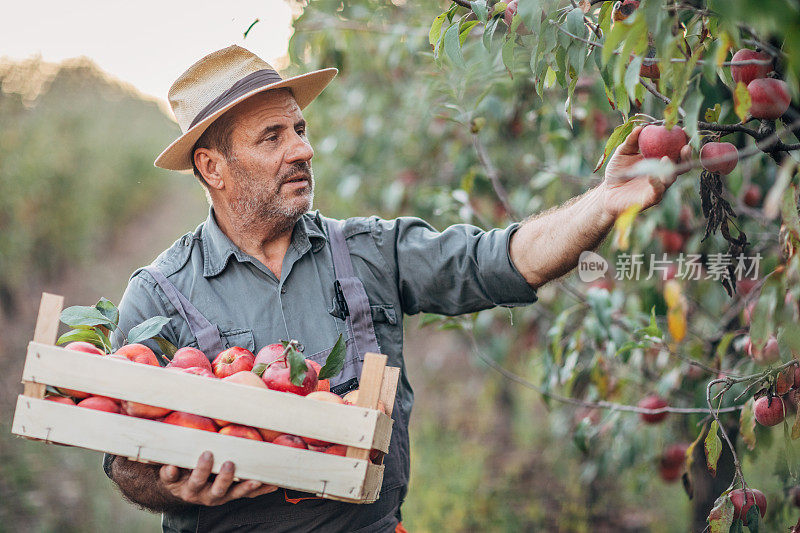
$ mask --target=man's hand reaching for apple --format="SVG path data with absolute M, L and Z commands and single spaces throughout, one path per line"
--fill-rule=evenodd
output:
M 600 200 L 605 211 L 614 219 L 632 205 L 639 205 L 642 209 L 646 209 L 660 202 L 665 192 L 674 182 L 679 174 L 687 171 L 669 173 L 658 176 L 638 176 L 632 175 L 631 171 L 635 165 L 644 159 L 639 149 L 639 135 L 644 127 L 638 125 L 616 150 L 607 164 L 604 181 L 597 189 L 600 194 Z M 681 149 L 679 161 L 673 162 L 666 156 L 662 157 L 660 162 L 667 168 L 675 164 L 679 165 L 689 160 L 691 156 L 691 147 L 687 144 Z
M 657 176 L 633 175 L 634 166 L 644 159 L 639 146 L 641 126 L 635 128 L 616 150 L 607 164 L 604 181 L 597 187 L 557 208 L 524 220 L 510 242 L 510 256 L 513 263 L 532 287 L 538 287 L 565 274 L 575 267 L 582 252 L 596 248 L 612 228 L 617 217 L 633 205 L 646 209 L 660 202 L 667 188 L 673 184 L 678 174 L 673 171 Z M 687 161 L 691 155 L 691 148 L 686 144 L 680 151 L 677 164 Z M 660 161 L 668 171 L 672 167 L 673 162 L 666 156 Z

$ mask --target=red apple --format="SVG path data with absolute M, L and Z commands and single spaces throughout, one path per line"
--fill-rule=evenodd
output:
M 308 449 L 307 445 L 303 439 L 297 436 L 288 434 L 281 434 L 275 438 L 272 442 L 274 444 L 304 449 Z
M 762 518 L 766 515 L 767 504 L 765 495 L 760 491 L 756 489 L 747 489 L 747 493 L 741 489 L 736 489 L 730 492 L 730 498 L 734 506 L 734 519 L 746 520 L 747 513 L 754 503 L 757 507 Z
M 638 407 L 645 409 L 649 409 L 653 410 L 668 407 L 667 402 L 657 395 L 649 395 L 643 399 L 638 403 Z M 668 412 L 663 412 L 661 413 L 640 413 L 640 417 L 645 423 L 652 424 L 658 423 L 664 420 L 668 416 Z
M 220 379 L 241 371 L 248 371 L 252 370 L 255 360 L 255 356 L 248 350 L 244 348 L 236 346 L 223 351 L 214 360 L 212 364 L 214 373 Z
M 731 64 L 731 74 L 735 83 L 741 82 L 746 86 L 755 79 L 766 77 L 773 69 L 771 62 L 770 64 L 751 64 L 741 65 Z M 771 56 L 767 54 L 748 49 L 741 49 L 735 53 L 731 60 L 731 63 L 750 60 L 772 60 Z
M 334 444 L 327 447 L 324 451 L 324 453 L 342 456 L 346 456 L 347 447 L 343 445 L 339 444 Z
M 77 341 L 76 342 L 72 342 L 64 346 L 64 348 L 73 351 L 78 351 L 96 355 L 105 355 L 105 352 L 104 352 L 89 342 Z M 84 399 L 88 398 L 92 395 L 86 392 L 60 387 L 58 389 L 61 393 L 79 399 Z
M 779 347 L 777 339 L 771 335 L 763 349 L 757 349 L 752 342 L 751 338 L 748 336 L 745 344 L 747 354 L 757 363 L 765 365 L 777 362 L 780 358 Z
M 243 438 L 247 438 L 252 440 L 263 441 L 262 437 L 257 429 L 249 426 L 235 424 L 231 424 L 221 428 L 217 433 Z
M 217 427 L 213 421 L 210 418 L 202 416 L 184 412 L 175 411 L 164 418 L 163 422 L 169 424 L 176 425 L 213 432 L 217 432 Z
M 662 479 L 667 482 L 671 482 L 675 481 L 680 478 L 683 471 L 682 465 L 674 466 L 667 466 L 662 463 L 659 466 L 659 474 Z
M 297 386 L 292 383 L 290 377 L 290 369 L 288 365 L 285 361 L 276 361 L 269 365 L 262 376 L 263 381 L 270 389 L 279 391 L 288 392 L 304 396 L 316 390 L 318 380 L 316 371 L 311 365 L 307 365 L 307 369 L 305 377 L 300 386 Z
M 267 429 L 263 428 L 257 428 L 264 441 L 271 442 L 277 437 L 284 434 L 281 432 Z
M 127 415 L 140 418 L 155 419 L 163 417 L 169 414 L 173 410 L 165 408 L 129 401 L 122 401 L 122 412 Z
M 217 379 L 217 377 L 208 369 L 204 367 L 190 367 L 186 368 L 178 367 L 168 367 L 172 370 L 197 375 L 203 377 Z
M 99 355 L 105 355 L 104 351 L 89 342 L 77 341 L 76 342 L 72 342 L 64 346 L 65 349 Z
M 68 405 L 76 405 L 72 398 L 64 396 L 50 395 L 46 397 L 45 396 L 45 400 L 51 401 Z
M 782 80 L 770 78 L 759 78 L 750 82 L 747 87 L 751 100 L 750 114 L 755 118 L 762 119 L 776 119 L 782 116 L 787 110 L 791 101 L 788 85 Z
M 729 174 L 736 168 L 738 161 L 738 152 L 736 148 L 733 144 L 726 142 L 708 142 L 701 148 L 700 155 L 701 165 L 710 172 L 725 175 Z
M 800 389 L 800 364 L 795 366 L 793 387 L 796 389 Z
M 359 389 L 354 389 L 356 390 L 351 391 L 344 395 L 343 399 L 345 404 L 354 406 L 357 405 L 359 394 Z M 379 400 L 377 409 L 388 415 L 388 413 L 385 404 Z
M 260 378 L 251 371 L 241 371 L 223 378 L 223 381 L 232 383 L 236 383 L 266 389 L 268 388 L 261 378 Z
M 114 413 L 119 413 L 120 411 L 119 405 L 116 402 L 109 398 L 101 396 L 91 396 L 81 401 L 77 405 L 81 407 Z
M 199 349 L 191 347 L 184 347 L 177 350 L 173 356 L 167 367 L 174 368 L 187 368 L 198 367 L 207 369 L 209 372 L 213 372 L 213 370 L 210 362 L 204 353 Z
M 781 397 L 774 397 L 762 396 L 755 401 L 753 408 L 756 421 L 761 425 L 769 427 L 774 426 L 782 422 L 785 417 L 784 405 Z
M 679 159 L 681 150 L 688 142 L 687 136 L 682 128 L 675 126 L 671 129 L 668 129 L 664 126 L 651 124 L 643 128 L 639 135 L 639 146 L 641 154 L 645 158 L 653 158 L 660 159 L 665 156 L 669 157 L 672 161 L 677 163 Z
M 683 250 L 684 242 L 684 238 L 682 234 L 676 231 L 665 229 L 661 229 L 656 231 L 661 241 L 662 247 L 665 253 L 675 254 L 679 253 Z
M 268 365 L 282 357 L 285 349 L 282 343 L 273 343 L 262 348 L 255 357 L 254 366 L 260 364 Z
M 329 379 L 318 379 L 316 391 L 321 391 L 330 392 L 330 383 Z M 306 358 L 306 363 L 310 366 L 316 371 L 318 376 L 323 366 L 315 361 Z
M 122 355 L 133 362 L 155 366 L 160 366 L 157 358 L 154 352 L 148 347 L 142 344 L 135 343 L 122 346 L 115 353 L 115 355 Z
M 753 184 L 748 187 L 743 196 L 743 200 L 746 205 L 750 207 L 757 207 L 761 204 L 762 194 L 760 187 L 757 185 Z

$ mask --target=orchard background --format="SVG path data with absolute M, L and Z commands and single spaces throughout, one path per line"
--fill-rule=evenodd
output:
M 606 277 L 587 284 L 574 273 L 539 289 L 539 302 L 527 308 L 500 309 L 462 317 L 419 316 L 408 320 L 406 358 L 417 400 L 411 424 L 413 466 L 403 522 L 413 531 L 704 531 L 713 506 L 712 531 L 742 530 L 725 491 L 746 486 L 765 493 L 768 513 L 759 521 L 755 506 L 745 518 L 751 531 L 786 531 L 799 521 L 792 488 L 800 484 L 800 428 L 789 400 L 784 421 L 769 428 L 754 421 L 754 402 L 762 396 L 773 406 L 779 368 L 791 373 L 800 354 L 798 175 L 800 8 L 795 0 L 663 1 L 621 2 L 520 0 L 513 18 L 503 2 L 320 1 L 304 6 L 290 43 L 291 73 L 335 65 L 341 75 L 306 112 L 315 151 L 316 206 L 331 217 L 420 215 L 441 229 L 456 222 L 499 228 L 570 199 L 601 182 L 604 159 L 637 123 L 662 121 L 685 129 L 696 156 L 656 209 L 623 217 L 597 253 L 611 265 Z M 99 454 L 14 440 L 8 432 L 24 352 L 41 290 L 67 294 L 67 305 L 92 303 L 102 295 L 118 302 L 128 275 L 205 217 L 204 198 L 193 178 L 154 169 L 150 162 L 178 131 L 160 109 L 82 60 L 57 66 L 33 61 L 0 65 L 0 293 L 3 330 L 0 358 L 4 365 L 0 426 L 0 530 L 103 531 L 111 519 L 126 531 L 153 530 L 159 521 L 123 503 L 99 468 Z M 750 91 L 733 81 L 729 61 L 741 47 L 761 51 L 768 59 L 748 60 L 747 66 L 771 65 L 793 102 L 777 121 L 752 119 Z M 718 140 L 738 147 L 738 166 L 726 177 L 703 172 L 696 157 L 702 144 Z M 725 285 L 712 276 L 715 254 L 759 256 L 756 279 Z M 702 279 L 684 279 L 680 272 L 647 276 L 651 255 L 678 265 L 681 254 L 698 254 Z M 640 279 L 613 279 L 624 255 L 645 254 Z M 638 403 L 654 394 L 666 401 L 665 418 L 642 408 Z M 667 172 L 670 166 L 642 163 L 642 171 Z M 691 445 L 685 465 L 680 446 Z

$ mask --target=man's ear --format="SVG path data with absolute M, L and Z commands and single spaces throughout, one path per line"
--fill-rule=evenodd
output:
M 224 156 L 218 150 L 207 148 L 200 148 L 194 151 L 194 161 L 197 168 L 210 188 L 218 190 L 223 189 L 225 184 L 223 177 L 227 162 Z

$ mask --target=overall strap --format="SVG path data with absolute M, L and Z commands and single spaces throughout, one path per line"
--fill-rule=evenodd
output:
M 325 218 L 330 241 L 336 279 L 336 283 L 346 303 L 347 312 L 346 323 L 353 340 L 353 345 L 358 355 L 359 362 L 364 359 L 364 354 L 368 352 L 378 353 L 379 349 L 375 332 L 368 298 L 361 280 L 355 275 L 349 250 L 343 232 L 344 222 Z
M 159 269 L 151 265 L 144 268 L 157 282 L 169 300 L 188 325 L 198 344 L 198 348 L 211 360 L 224 348 L 217 326 L 213 324 L 181 293 L 177 289 L 164 275 Z

